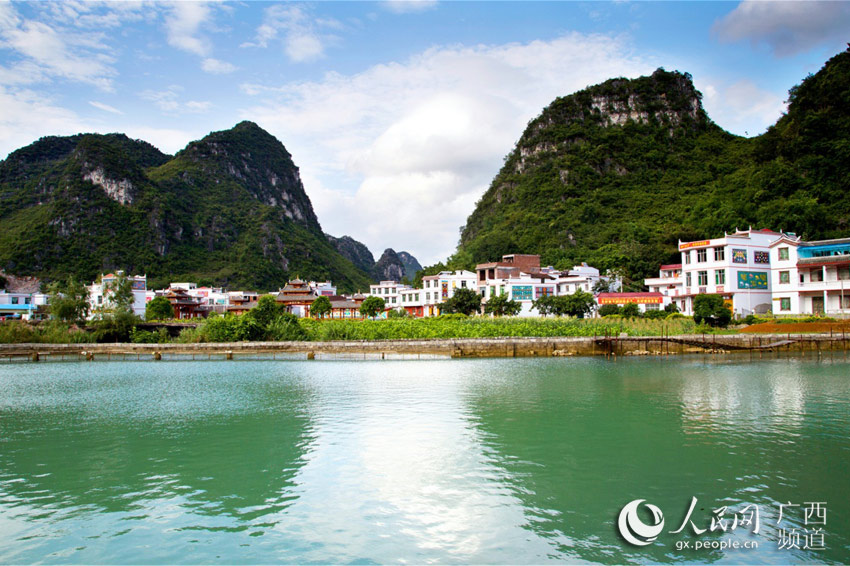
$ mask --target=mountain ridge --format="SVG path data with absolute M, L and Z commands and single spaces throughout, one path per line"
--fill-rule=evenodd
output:
M 291 156 L 279 141 L 252 122 L 241 122 L 231 129 L 211 133 L 170 157 L 146 142 L 131 139 L 122 134 L 81 134 L 65 137 L 46 137 L 14 152 L 0 163 L 0 267 L 20 275 L 35 275 L 51 280 L 71 274 L 91 280 L 101 272 L 119 269 L 148 274 L 154 285 L 184 278 L 206 283 L 274 290 L 292 276 L 334 280 L 342 291 L 351 291 L 368 286 L 369 276 L 342 257 L 325 237 Z

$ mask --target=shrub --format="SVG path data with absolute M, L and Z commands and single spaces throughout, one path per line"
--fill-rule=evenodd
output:
M 599 317 L 603 317 L 621 314 L 621 309 L 618 305 L 612 304 L 604 304 L 598 310 Z
M 155 297 L 145 306 L 145 319 L 149 321 L 156 320 L 165 320 L 174 318 L 174 311 L 173 307 L 166 297 Z
M 716 327 L 726 327 L 731 320 L 732 314 L 729 308 L 725 303 L 722 296 L 717 294 L 699 294 L 694 299 L 694 321 L 698 324 L 704 323 Z
M 625 317 L 630 318 L 634 318 L 640 316 L 640 310 L 637 304 L 633 303 L 628 303 L 623 306 L 621 310 L 621 314 Z
M 160 328 L 154 331 L 148 331 L 135 328 L 130 332 L 130 340 L 134 343 L 166 343 L 170 342 L 169 334 L 165 328 Z
M 298 319 L 295 315 L 288 313 L 284 313 L 271 323 L 266 329 L 266 333 L 269 340 L 278 341 L 301 341 L 307 339 L 307 332 L 303 326 L 299 323 Z

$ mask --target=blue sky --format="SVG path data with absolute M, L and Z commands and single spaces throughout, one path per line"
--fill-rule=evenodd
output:
M 277 137 L 292 154 L 324 230 L 336 236 L 347 234 L 367 244 L 377 256 L 387 247 L 410 251 L 426 265 L 448 257 L 457 243 L 458 231 L 526 126 L 553 99 L 615 76 L 637 77 L 660 67 L 691 72 L 711 119 L 732 133 L 752 136 L 762 132 L 782 114 L 788 89 L 847 46 L 850 12 L 849 2 L 348 2 L 0 2 L 0 157 L 43 136 L 91 132 L 124 132 L 172 154 L 211 131 L 229 128 L 241 120 L 253 120 Z

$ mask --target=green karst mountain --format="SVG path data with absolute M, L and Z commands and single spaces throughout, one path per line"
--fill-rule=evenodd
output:
M 176 280 L 271 290 L 293 277 L 333 280 L 343 292 L 369 287 L 369 276 L 340 255 L 323 233 L 290 155 L 279 141 L 252 122 L 242 122 L 230 130 L 215 132 L 191 144 L 171 158 L 144 141 L 132 140 L 121 134 L 46 137 L 9 155 L 0 165 L 0 267 L 10 273 L 56 279 L 71 273 L 88 280 L 105 271 L 118 269 L 147 274 L 153 286 Z
M 694 87 L 688 74 L 658 70 L 647 78 L 610 80 L 552 102 L 528 127 L 463 227 L 459 246 L 449 265 L 464 266 L 496 259 L 506 253 L 540 253 L 544 263 L 566 268 L 581 260 L 601 268 L 624 268 L 627 276 L 636 281 L 657 272 L 658 265 L 677 259 L 677 240 L 713 237 L 747 226 L 792 231 L 811 239 L 850 236 L 850 49 L 833 57 L 817 74 L 808 77 L 790 92 L 788 113 L 764 134 L 751 140 L 731 135 L 713 123 L 702 109 L 700 94 Z

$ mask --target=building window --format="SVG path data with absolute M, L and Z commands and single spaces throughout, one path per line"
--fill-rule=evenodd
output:
M 698 285 L 700 286 L 704 286 L 708 284 L 708 278 L 707 271 L 699 271 L 698 274 Z
M 823 272 L 820 270 L 810 271 L 810 280 L 813 282 L 819 282 L 823 281 Z
M 782 284 L 789 284 L 790 282 L 790 272 L 788 271 L 780 271 L 779 274 L 779 283 Z
M 725 248 L 721 247 L 717 248 L 714 248 L 714 257 L 715 261 L 725 261 Z
M 838 280 L 850 280 L 850 267 L 846 268 L 838 268 L 837 272 L 837 276 Z
M 789 248 L 785 247 L 778 249 L 778 259 L 781 260 L 788 260 L 789 258 Z
M 462 280 L 461 283 L 461 288 L 466 288 L 467 286 L 467 282 L 466 280 Z
M 28 305 L 31 304 L 31 298 L 29 297 L 25 297 L 24 300 L 24 304 Z
M 685 261 L 685 264 L 690 264 L 691 262 L 690 251 L 687 251 L 683 253 Z
M 700 263 L 705 263 L 707 260 L 707 250 L 705 249 L 701 249 L 697 250 L 697 262 Z
M 19 300 L 19 298 L 14 296 L 12 297 L 11 298 L 11 304 L 16 305 L 18 304 Z
M 686 274 L 686 287 L 689 288 L 692 284 L 692 280 L 691 273 L 689 272 L 687 273 Z
M 715 273 L 715 284 L 718 285 L 725 285 L 726 278 L 725 275 L 725 270 L 716 270 Z
M 785 311 L 790 311 L 791 307 L 791 302 L 790 298 L 781 298 L 780 301 L 780 310 Z

